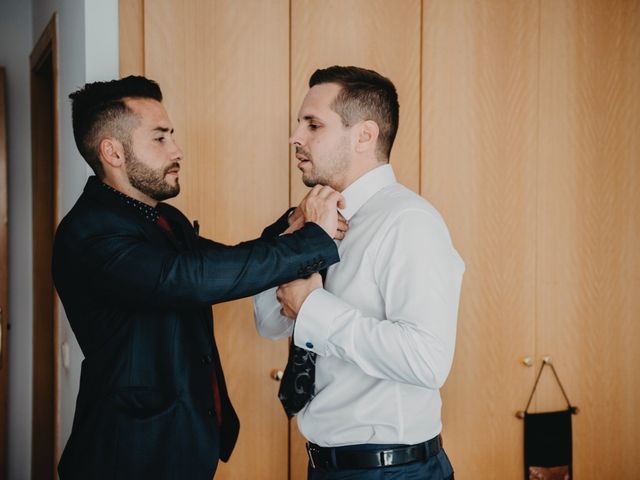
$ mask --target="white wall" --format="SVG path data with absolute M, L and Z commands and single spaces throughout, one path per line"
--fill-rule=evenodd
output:
M 0 64 L 6 68 L 7 80 L 8 177 L 9 227 L 9 290 L 8 319 L 10 323 L 8 338 L 9 393 L 8 398 L 8 479 L 30 479 L 31 412 L 32 332 L 32 305 L 31 196 L 31 169 L 29 89 L 29 56 L 32 46 L 31 2 L 22 0 L 3 0 L 0 4 Z
M 9 316 L 11 323 L 9 354 L 9 444 L 8 459 L 9 479 L 30 479 L 31 448 L 32 364 L 32 310 L 31 185 L 29 77 L 29 53 L 53 15 L 58 13 L 58 109 L 59 140 L 59 213 L 62 217 L 72 206 L 82 190 L 90 170 L 78 153 L 73 138 L 69 94 L 89 81 L 112 79 L 118 77 L 118 0 L 3 0 L 0 4 L 0 62 L 7 67 L 9 95 L 8 127 L 9 131 Z M 68 344 L 70 351 L 70 365 L 60 370 L 60 443 L 63 448 L 70 433 L 78 386 L 82 355 L 61 307 L 59 341 Z

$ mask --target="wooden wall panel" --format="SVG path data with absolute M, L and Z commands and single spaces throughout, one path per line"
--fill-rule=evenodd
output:
M 147 75 L 159 80 L 166 97 L 165 103 L 175 125 L 177 139 L 185 151 L 181 180 L 183 191 L 174 203 L 190 217 L 199 219 L 203 235 L 227 243 L 234 243 L 258 236 L 263 228 L 283 212 L 289 204 L 288 121 L 289 116 L 288 65 L 289 38 L 288 31 L 289 6 L 286 0 L 246 1 L 241 9 L 233 0 L 175 2 L 153 1 L 153 8 L 145 9 L 145 61 Z M 277 383 L 270 378 L 271 368 L 284 368 L 287 354 L 286 342 L 272 342 L 258 337 L 255 331 L 250 299 L 215 306 L 216 334 L 231 396 L 242 424 L 238 445 L 228 465 L 221 465 L 216 479 L 254 478 L 259 473 L 264 478 L 287 479 L 288 422 L 277 399 Z
M 231 244 L 258 236 L 264 227 L 282 214 L 289 204 L 288 138 L 288 5 L 286 0 L 252 0 L 243 6 L 254 14 L 247 17 L 245 9 L 237 9 L 234 0 L 218 2 L 215 34 L 217 49 L 216 63 L 219 68 L 216 72 L 218 111 L 215 118 L 216 180 L 217 237 Z M 220 470 L 220 479 L 256 478 L 286 479 L 288 450 L 286 417 L 277 397 L 278 384 L 269 376 L 272 369 L 285 369 L 288 350 L 286 340 L 276 343 L 259 337 L 255 331 L 251 299 L 216 306 L 216 333 L 227 369 L 232 377 L 229 381 L 231 394 L 241 419 L 241 436 L 231 461 Z
M 581 413 L 573 417 L 575 477 L 587 479 L 614 478 L 640 478 L 640 445 L 637 440 L 640 422 L 636 409 L 640 403 L 639 295 L 640 289 L 640 108 L 640 3 L 631 1 L 570 0 L 562 2 L 542 0 L 541 24 L 540 148 L 538 186 L 539 251 L 537 266 L 538 317 L 536 324 L 539 352 L 552 355 L 570 399 L 581 408 Z M 537 407 L 542 410 L 563 408 L 562 398 L 550 374 L 542 385 Z
M 290 424 L 290 456 L 289 458 L 290 480 L 307 480 L 308 462 L 308 455 L 306 451 L 306 439 L 300 432 L 298 427 L 296 418 L 293 418 Z
M 164 96 L 164 104 L 174 125 L 175 138 L 186 154 L 181 166 L 180 178 L 183 192 L 172 202 L 192 219 L 198 219 L 201 224 L 201 230 L 206 236 L 215 233 L 217 206 L 215 200 L 217 193 L 214 189 L 217 171 L 215 159 L 216 132 L 213 126 L 216 114 L 217 100 L 214 78 L 218 67 L 215 61 L 216 47 L 212 34 L 215 18 L 215 2 L 198 1 L 171 2 L 162 0 L 153 2 L 153 8 L 144 8 L 145 62 L 145 75 L 160 83 Z
M 527 369 L 520 361 L 525 355 L 534 355 L 535 289 L 535 272 L 538 40 L 539 11 L 537 1 L 453 1 L 425 0 L 423 13 L 422 194 L 438 208 L 448 225 L 454 242 L 466 263 L 454 366 L 443 390 L 444 443 L 459 478 L 520 478 L 522 474 L 522 422 L 513 417 L 516 411 L 523 408 L 533 380 L 533 369 Z
M 316 69 L 336 65 L 352 65 L 372 69 L 390 78 L 398 90 L 400 105 L 400 127 L 392 152 L 391 161 L 399 181 L 419 192 L 420 70 L 420 0 L 403 0 L 396 2 L 381 0 L 351 0 L 347 2 L 340 0 L 317 1 L 311 0 L 291 0 L 291 123 L 295 126 L 299 108 L 308 89 L 308 79 Z M 307 190 L 301 182 L 301 176 L 292 155 L 291 178 L 291 202 L 296 205 Z
M 144 0 L 119 0 L 119 54 L 120 76 L 123 77 L 130 75 L 144 75 Z

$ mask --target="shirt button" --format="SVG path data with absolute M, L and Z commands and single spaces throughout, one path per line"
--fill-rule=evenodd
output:
M 206 365 L 206 364 L 210 364 L 212 361 L 212 357 L 209 355 L 203 355 L 201 358 L 202 363 Z
M 314 346 L 312 342 L 308 341 L 305 344 L 305 345 L 308 349 L 312 349 Z

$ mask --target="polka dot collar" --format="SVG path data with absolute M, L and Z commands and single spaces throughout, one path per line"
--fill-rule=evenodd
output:
M 145 219 L 153 223 L 157 223 L 159 217 L 159 213 L 157 209 L 135 199 L 121 192 L 102 182 L 101 181 L 102 186 L 108 191 L 116 195 L 116 196 L 122 204 L 137 211 Z

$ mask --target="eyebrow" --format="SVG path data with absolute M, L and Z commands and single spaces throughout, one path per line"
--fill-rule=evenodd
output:
M 172 134 L 174 133 L 174 129 L 172 128 L 170 129 L 166 127 L 157 127 L 153 129 L 154 132 L 158 132 L 167 133 L 167 132 Z
M 302 120 L 309 121 L 317 121 L 322 122 L 322 121 L 319 117 L 312 115 L 306 115 L 302 117 Z M 298 121 L 299 123 L 300 119 L 298 119 Z

